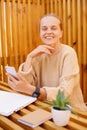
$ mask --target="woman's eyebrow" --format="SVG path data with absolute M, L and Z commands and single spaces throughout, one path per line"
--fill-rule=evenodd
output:
M 42 27 L 46 27 L 46 25 L 42 25 Z
M 47 26 L 41 26 L 41 28 L 47 28 Z

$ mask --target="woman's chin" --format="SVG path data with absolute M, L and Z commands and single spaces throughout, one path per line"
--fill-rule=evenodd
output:
M 50 46 L 54 46 L 56 44 L 54 43 L 43 43 L 46 45 Z

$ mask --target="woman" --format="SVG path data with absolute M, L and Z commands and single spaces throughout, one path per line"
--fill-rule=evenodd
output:
M 42 17 L 40 23 L 40 37 L 42 41 L 45 44 L 41 45 L 40 45 L 31 52 L 28 55 L 25 62 L 24 63 L 20 65 L 19 69 L 18 78 L 20 80 L 17 80 L 10 75 L 8 74 L 9 79 L 8 82 L 10 87 L 15 90 L 21 92 L 34 96 L 39 97 L 39 98 L 45 100 L 43 99 L 51 100 L 55 99 L 58 91 L 59 89 L 63 91 L 64 91 L 65 96 L 70 95 L 70 98 L 72 105 L 73 106 L 80 109 L 81 110 L 86 111 L 87 109 L 87 108 L 84 103 L 82 94 L 80 86 L 79 73 L 79 69 L 77 57 L 76 53 L 74 49 L 67 45 L 62 44 L 61 42 L 62 34 L 63 36 L 62 24 L 61 20 L 55 15 L 51 14 L 49 14 Z

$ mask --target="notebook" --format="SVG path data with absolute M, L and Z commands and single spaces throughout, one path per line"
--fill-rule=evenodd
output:
M 4 91 L 0 90 L 0 114 L 6 116 L 8 116 L 15 112 L 16 112 L 21 109 L 34 102 L 38 99 L 37 98 L 29 96 L 28 96 L 21 94 L 9 92 Z
M 33 128 L 39 125 L 52 118 L 52 113 L 49 112 L 45 110 L 41 109 L 38 109 L 34 111 L 19 118 L 18 121 L 23 124 L 24 124 Z

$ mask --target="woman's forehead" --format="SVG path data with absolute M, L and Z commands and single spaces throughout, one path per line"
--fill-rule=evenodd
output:
M 60 24 L 60 20 L 57 18 L 53 16 L 46 16 L 42 18 L 40 24 L 41 26 L 45 26 L 56 25 Z

